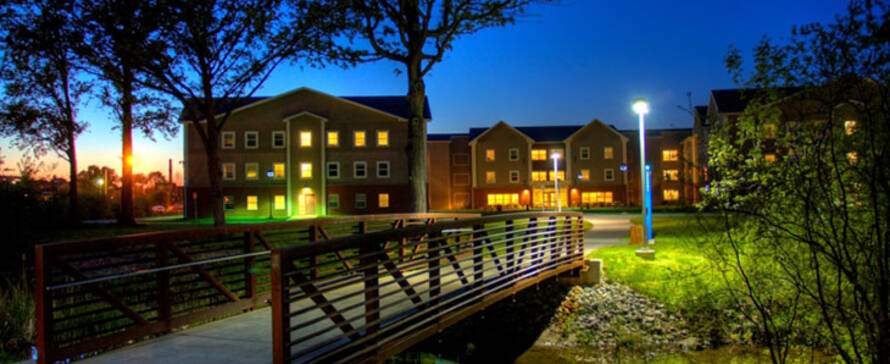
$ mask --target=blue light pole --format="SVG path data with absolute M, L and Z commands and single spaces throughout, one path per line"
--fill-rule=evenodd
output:
M 639 116 L 639 135 L 640 157 L 641 201 L 642 208 L 641 213 L 643 220 L 642 248 L 635 252 L 639 256 L 648 259 L 654 259 L 654 251 L 648 246 L 652 239 L 651 216 L 651 180 L 650 167 L 646 164 L 645 157 L 645 116 L 649 111 L 649 106 L 646 100 L 642 98 L 634 99 L 633 105 L 633 109 Z

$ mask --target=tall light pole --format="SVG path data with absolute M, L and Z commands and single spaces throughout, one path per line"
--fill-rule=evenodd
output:
M 560 158 L 560 153 L 552 153 L 551 158 L 553 159 L 554 169 L 555 196 L 557 208 L 557 212 L 561 212 L 561 197 L 559 191 L 558 159 Z
M 641 189 L 640 191 L 641 213 L 643 221 L 642 228 L 642 248 L 636 251 L 636 255 L 649 259 L 654 258 L 654 251 L 649 246 L 649 231 L 651 231 L 651 227 L 647 218 L 651 205 L 650 200 L 646 199 L 647 187 L 647 179 L 645 149 L 645 116 L 649 111 L 649 106 L 647 102 L 644 98 L 636 98 L 633 103 L 633 111 L 639 115 L 639 136 L 640 158 L 640 183 Z

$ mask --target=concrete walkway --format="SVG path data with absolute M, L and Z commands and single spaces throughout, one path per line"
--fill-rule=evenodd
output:
M 625 214 L 585 214 L 584 219 L 594 224 L 593 229 L 585 232 L 584 239 L 585 255 L 599 248 L 606 246 L 630 244 L 623 238 L 629 238 L 629 231 L 631 226 L 630 219 L 637 215 Z

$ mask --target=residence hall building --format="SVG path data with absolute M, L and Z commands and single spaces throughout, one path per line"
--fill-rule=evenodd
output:
M 428 171 L 430 208 L 434 210 L 469 208 L 510 209 L 555 208 L 557 197 L 563 207 L 629 205 L 639 205 L 638 131 L 620 131 L 596 119 L 586 125 L 558 126 L 514 126 L 502 121 L 488 128 L 471 128 L 467 134 L 429 134 L 428 139 Z M 667 129 L 663 130 L 647 130 L 647 160 L 654 168 L 653 198 L 656 204 L 691 204 L 698 198 L 690 175 L 695 157 L 690 129 Z M 553 154 L 559 155 L 555 173 Z M 554 185 L 559 178 L 559 197 Z
M 307 88 L 300 88 L 277 96 L 251 98 L 236 106 L 221 132 L 222 183 L 224 196 L 224 210 L 230 216 L 319 216 L 329 214 L 361 214 L 403 212 L 409 210 L 407 160 L 404 150 L 407 143 L 407 121 L 411 114 L 405 96 L 382 96 L 338 97 Z M 195 129 L 187 126 L 195 120 L 183 120 L 186 125 L 184 138 L 186 211 L 192 217 L 196 208 L 200 217 L 211 216 L 211 202 L 204 147 Z M 428 122 L 431 118 L 427 102 L 425 117 Z

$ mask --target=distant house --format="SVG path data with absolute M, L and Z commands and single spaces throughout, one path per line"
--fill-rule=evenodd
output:
M 405 152 L 409 106 L 404 96 L 378 96 L 338 97 L 304 87 L 277 96 L 252 98 L 234 107 L 233 113 L 222 129 L 221 150 L 224 209 L 228 216 L 317 216 L 329 214 L 363 214 L 407 211 L 409 209 L 407 159 Z M 204 147 L 194 128 L 186 127 L 184 141 L 185 169 L 185 211 L 190 217 L 197 208 L 198 216 L 211 216 L 212 206 Z M 431 118 L 428 104 L 424 113 L 428 122 Z M 196 120 L 182 120 L 187 124 Z

